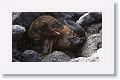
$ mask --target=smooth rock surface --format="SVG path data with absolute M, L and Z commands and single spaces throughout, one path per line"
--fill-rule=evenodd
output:
M 35 19 L 41 15 L 41 13 L 39 12 L 26 12 L 22 13 L 15 19 L 14 20 L 12 23 L 14 25 L 20 25 L 25 27 L 27 31 L 27 28 L 28 30 L 30 26 Z
M 80 19 L 76 21 L 77 23 L 86 29 L 88 28 L 86 27 L 92 24 L 99 23 L 103 22 L 102 21 L 102 13 L 100 12 L 87 12 L 89 13 L 85 13 L 84 15 L 79 18 Z

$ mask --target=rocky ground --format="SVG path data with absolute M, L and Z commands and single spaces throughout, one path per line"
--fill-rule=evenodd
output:
M 15 62 L 98 62 L 102 60 L 102 13 L 100 12 L 13 12 L 12 19 L 12 61 Z M 71 48 L 69 49 L 59 50 L 61 49 L 56 49 L 50 53 L 46 54 L 43 54 L 35 49 L 42 46 L 42 44 L 34 44 L 34 43 L 27 34 L 30 27 L 34 20 L 35 21 L 39 16 L 43 16 L 45 15 L 49 15 L 55 18 L 63 24 L 68 26 L 69 25 L 73 27 L 73 28 L 77 26 L 78 29 L 82 29 L 83 30 L 77 33 L 84 33 L 82 32 L 84 29 L 85 35 L 80 36 L 75 36 L 77 37 L 73 39 L 73 42 L 78 40 L 74 40 L 77 39 L 79 37 L 79 42 L 81 42 L 82 43 L 78 46 L 80 47 L 74 47 L 76 48 L 72 50 Z M 81 38 L 85 37 L 84 38 L 84 39 Z M 68 25 L 67 24 L 65 23 L 68 23 Z M 74 51 L 75 50 L 77 51 Z

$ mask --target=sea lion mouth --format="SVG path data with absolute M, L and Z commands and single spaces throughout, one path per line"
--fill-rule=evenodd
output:
M 60 31 L 59 33 L 56 29 L 54 32 L 59 35 L 60 35 Z

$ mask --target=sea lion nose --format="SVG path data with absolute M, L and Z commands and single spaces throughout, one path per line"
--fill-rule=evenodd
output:
M 69 41 L 74 45 L 79 45 L 80 43 L 80 38 L 76 37 L 71 37 L 73 38 L 69 38 Z
M 83 43 L 85 39 L 85 37 L 79 37 L 81 38 L 77 37 L 73 37 L 68 39 L 71 43 L 71 44 L 75 46 L 79 45 Z

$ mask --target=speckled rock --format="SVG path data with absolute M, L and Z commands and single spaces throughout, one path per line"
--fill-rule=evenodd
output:
M 12 28 L 12 33 L 13 35 L 19 33 L 25 32 L 26 30 L 23 26 L 19 25 L 13 25 Z
M 89 26 L 88 25 L 86 31 L 88 36 L 94 34 L 100 33 L 100 31 L 102 28 L 102 23 L 97 23 L 99 24 L 93 24 Z
M 103 54 L 102 49 L 101 47 L 100 49 L 98 49 L 96 53 L 90 57 L 86 58 L 87 57 L 81 57 L 72 59 L 71 58 L 69 62 L 97 62 L 102 61 Z
M 83 46 L 81 50 L 83 50 L 81 51 L 83 52 L 78 54 L 81 55 L 83 57 L 88 57 L 94 54 L 99 48 L 99 46 L 102 42 L 102 33 L 97 33 L 99 34 L 94 34 L 88 37 L 87 36 L 87 40 Z
M 21 12 L 13 12 L 12 15 L 12 21 L 13 21 L 20 16 Z
M 25 33 L 26 29 L 23 27 L 19 25 L 13 25 L 12 28 L 12 47 L 15 48 L 17 44 L 17 43 L 24 33 Z
M 15 62 L 21 61 L 20 60 L 20 59 L 22 52 L 18 51 L 17 48 L 13 47 L 15 48 L 12 48 L 12 61 Z
M 55 51 L 51 54 L 49 54 L 44 58 L 43 58 L 42 62 L 66 62 L 70 60 L 70 57 L 64 53 L 60 51 Z
M 38 53 L 32 50 L 27 50 L 22 53 L 21 61 L 24 62 L 38 62 L 39 61 L 39 57 Z

